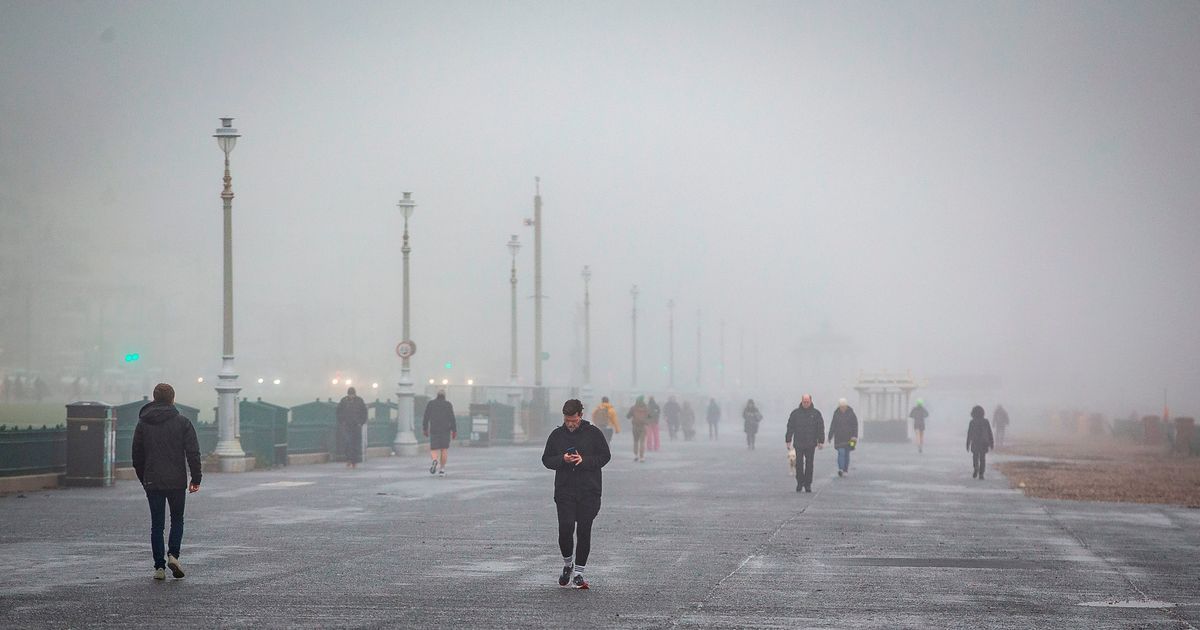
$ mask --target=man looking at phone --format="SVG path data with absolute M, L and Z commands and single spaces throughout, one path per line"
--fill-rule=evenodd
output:
M 554 495 L 559 523 L 559 542 L 563 560 L 563 568 L 558 585 L 584 589 L 590 588 L 583 576 L 590 550 L 592 524 L 600 509 L 602 489 L 602 469 L 611 459 L 608 443 L 602 431 L 582 418 L 583 406 L 580 400 L 572 399 L 563 404 L 563 424 L 551 431 L 541 460 L 546 467 L 555 471 Z

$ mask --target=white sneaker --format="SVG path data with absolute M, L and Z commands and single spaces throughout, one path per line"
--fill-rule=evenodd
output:
M 156 568 L 154 574 L 154 580 L 165 580 L 166 575 L 165 574 L 165 569 L 161 568 Z
M 183 569 L 178 559 L 174 556 L 168 554 L 167 559 L 167 566 L 172 571 L 173 577 L 177 579 L 182 578 L 185 576 Z

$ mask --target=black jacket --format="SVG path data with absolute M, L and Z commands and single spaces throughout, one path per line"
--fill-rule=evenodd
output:
M 190 420 L 180 414 L 173 404 L 152 402 L 143 406 L 139 412 L 139 421 L 135 429 L 132 446 L 132 461 L 138 478 L 147 490 L 178 490 L 188 488 L 188 472 L 190 468 L 191 484 L 200 484 L 202 477 L 200 451 L 196 432 Z
M 812 448 L 825 442 L 825 427 L 822 415 L 814 406 L 809 408 L 797 407 L 790 415 L 788 420 L 785 441 L 793 443 L 793 447 L 798 450 Z
M 356 395 L 352 396 L 347 395 L 340 400 L 336 409 L 336 416 L 338 424 L 347 427 L 355 429 L 360 427 L 368 421 L 368 410 L 365 403 L 362 398 Z
M 973 452 L 986 452 L 994 446 L 994 442 L 992 430 L 989 421 L 985 418 L 973 418 L 970 422 L 967 435 L 966 446 L 967 450 Z
M 425 409 L 423 417 L 423 431 L 429 435 L 446 436 L 456 433 L 456 421 L 452 405 L 449 401 L 440 397 L 429 401 Z
M 828 438 L 833 443 L 835 448 L 842 448 L 849 447 L 850 439 L 858 437 L 858 420 L 854 411 L 851 407 L 847 406 L 844 411 L 840 406 L 836 409 L 830 422 Z
M 602 493 L 602 475 L 601 468 L 607 464 L 611 458 L 608 442 L 600 429 L 586 421 L 582 421 L 580 426 L 574 433 L 561 425 L 553 430 L 548 438 L 542 458 L 545 467 L 556 471 L 554 496 L 556 501 L 563 498 L 592 498 L 599 500 Z M 584 460 L 578 465 L 569 464 L 563 460 L 563 455 L 573 445 Z

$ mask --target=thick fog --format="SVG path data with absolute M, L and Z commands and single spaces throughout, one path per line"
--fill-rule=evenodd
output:
M 222 154 L 211 135 L 225 115 L 243 135 L 232 153 L 236 353 L 245 394 L 288 401 L 337 395 L 333 376 L 380 383 L 379 397 L 394 395 L 401 335 L 401 194 L 412 191 L 412 330 L 415 379 L 504 384 L 509 374 L 509 236 L 518 234 L 520 381 L 533 383 L 533 229 L 535 176 L 543 195 L 546 384 L 580 384 L 583 360 L 583 265 L 591 265 L 592 373 L 597 392 L 630 388 L 631 285 L 638 284 L 639 389 L 667 389 L 668 299 L 675 299 L 675 386 L 681 390 L 721 391 L 720 334 L 724 320 L 724 391 L 794 400 L 813 390 L 821 407 L 849 391 L 860 371 L 910 371 L 933 391 L 990 404 L 1075 406 L 1122 415 L 1161 410 L 1165 388 L 1173 412 L 1200 412 L 1200 81 L 1200 3 L 402 2 L 286 3 L 5 2 L 0 11 L 0 370 L 30 370 L 60 380 L 95 370 L 134 370 L 181 385 L 180 401 L 210 408 L 221 351 Z M 700 388 L 696 385 L 698 312 L 702 345 Z

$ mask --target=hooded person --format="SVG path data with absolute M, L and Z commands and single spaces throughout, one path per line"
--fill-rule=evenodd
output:
M 909 416 L 913 421 L 914 432 L 917 438 L 918 452 L 923 452 L 923 438 L 926 427 L 926 420 L 929 414 L 923 403 L 923 400 L 918 399 L 916 404 L 910 412 Z
M 151 514 L 151 543 L 154 562 L 154 579 L 165 580 L 165 570 L 169 567 L 175 578 L 183 578 L 185 574 L 179 560 L 183 535 L 185 502 L 186 494 L 199 492 L 202 475 L 199 444 L 195 429 L 190 420 L 180 414 L 174 403 L 176 393 L 170 384 L 160 383 L 153 389 L 153 401 L 143 406 L 139 412 L 139 420 L 134 432 L 132 444 L 132 461 L 135 472 L 145 491 Z M 164 558 L 165 508 L 169 504 L 171 524 Z
M 347 395 L 340 400 L 336 409 L 336 418 L 342 440 L 347 468 L 356 468 L 363 458 L 362 439 L 362 428 L 368 420 L 368 412 L 365 402 L 356 393 L 355 388 L 351 387 L 347 389 Z
M 423 432 L 430 440 L 430 446 L 431 462 L 429 470 L 430 474 L 445 475 L 445 467 L 448 457 L 448 451 L 451 440 L 457 439 L 456 420 L 452 404 L 446 398 L 446 390 L 439 390 L 435 399 L 428 402 L 423 415 Z
M 681 425 L 683 436 L 685 441 L 691 441 L 695 435 L 695 425 L 696 419 L 695 412 L 690 402 L 685 399 L 682 405 L 681 416 Z
M 850 453 L 856 446 L 858 439 L 858 420 L 854 411 L 849 405 L 845 397 L 838 400 L 838 407 L 834 412 L 829 425 L 828 439 L 834 446 L 838 455 L 838 477 L 844 476 L 849 470 Z
M 642 396 L 638 396 L 634 404 L 627 413 L 627 418 L 631 420 L 633 438 L 634 462 L 644 462 L 645 458 L 646 434 L 649 421 L 649 409 Z
M 971 419 L 968 427 L 966 443 L 967 450 L 972 453 L 974 470 L 973 477 L 983 480 L 986 466 L 986 454 L 994 445 L 994 441 L 991 426 L 985 415 L 984 409 L 977 404 L 971 411 Z
M 590 587 L 583 575 L 590 552 L 592 523 L 600 511 L 602 491 L 602 469 L 611 459 L 608 441 L 599 429 L 583 419 L 583 405 L 578 399 L 570 399 L 563 404 L 563 424 L 552 431 L 548 437 L 542 457 L 544 467 L 555 471 L 554 494 L 559 527 L 559 541 L 563 562 L 563 567 L 558 582 L 560 586 L 586 589 Z
M 749 399 L 743 411 L 742 415 L 744 422 L 744 431 L 746 435 L 747 445 L 750 450 L 754 450 L 756 437 L 762 417 L 761 413 L 758 409 L 753 399 Z

